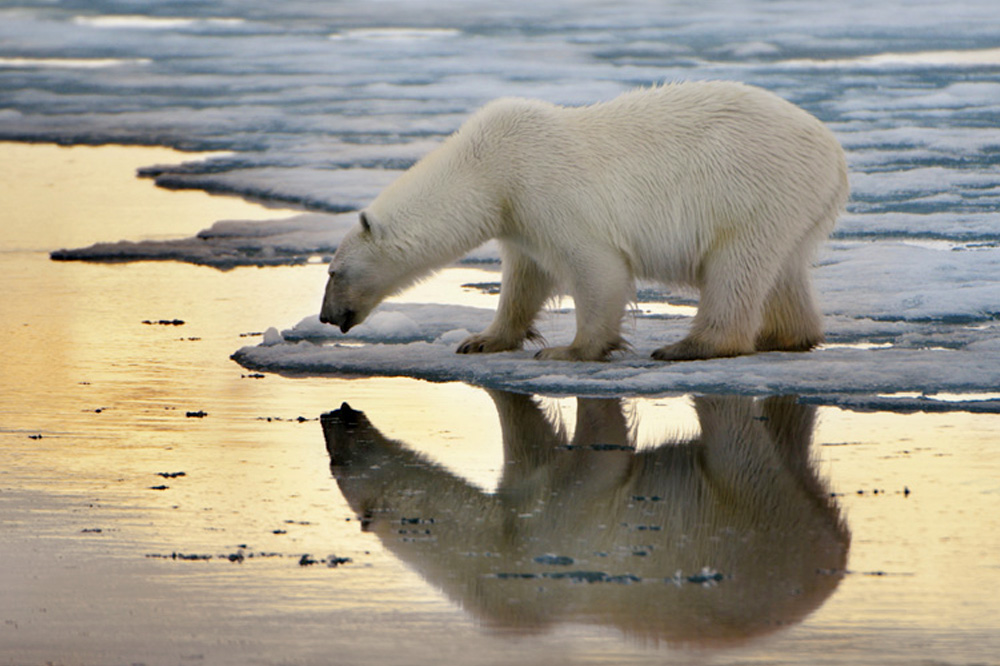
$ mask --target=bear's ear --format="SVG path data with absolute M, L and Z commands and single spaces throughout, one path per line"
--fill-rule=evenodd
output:
M 372 233 L 372 226 L 369 217 L 365 211 L 361 211 L 359 214 L 359 220 L 361 225 L 364 232 L 368 233 Z

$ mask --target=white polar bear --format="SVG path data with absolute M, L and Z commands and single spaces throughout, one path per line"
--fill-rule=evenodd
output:
M 838 141 L 815 117 L 763 89 L 730 82 L 696 82 L 636 90 L 604 103 L 570 109 L 535 100 L 503 99 L 491 103 L 470 118 L 462 128 L 391 184 L 360 215 L 360 225 L 347 234 L 332 261 L 320 319 L 346 331 L 363 320 L 380 301 L 490 239 L 498 239 L 502 254 L 502 285 L 496 317 L 488 329 L 461 342 L 458 353 L 509 351 L 538 336 L 532 322 L 556 288 L 565 289 L 575 300 L 577 329 L 570 346 L 544 348 L 536 355 L 542 359 L 603 360 L 626 344 L 620 334 L 626 305 L 634 298 L 636 278 L 694 286 L 700 290 L 700 305 L 687 338 L 653 352 L 659 360 L 704 359 L 772 350 L 808 350 L 823 340 L 820 318 L 814 303 L 808 270 L 815 247 L 828 236 L 849 195 L 845 159 Z

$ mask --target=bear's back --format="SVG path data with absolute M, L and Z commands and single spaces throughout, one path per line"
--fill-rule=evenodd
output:
M 590 150 L 603 160 L 620 158 L 622 167 L 639 166 L 636 156 L 662 163 L 661 167 L 687 170 L 701 163 L 710 163 L 709 171 L 723 172 L 735 164 L 760 165 L 761 160 L 783 162 L 796 159 L 836 161 L 843 156 L 839 144 L 830 132 L 815 117 L 780 97 L 762 89 L 738 83 L 721 81 L 680 83 L 628 92 L 610 101 L 589 106 L 562 109 L 576 129 L 579 139 L 590 145 Z
M 542 242 L 558 246 L 560 236 L 569 233 L 622 249 L 639 275 L 662 276 L 667 265 L 678 281 L 691 281 L 700 257 L 720 234 L 752 235 L 765 226 L 784 228 L 787 238 L 800 238 L 812 225 L 821 224 L 827 234 L 847 196 L 846 164 L 839 143 L 829 130 L 807 112 L 763 89 L 732 82 L 690 82 L 631 91 L 609 101 L 581 107 L 562 107 L 534 100 L 504 99 L 489 104 L 463 131 L 484 161 L 480 164 L 503 186 L 516 233 L 548 239 Z

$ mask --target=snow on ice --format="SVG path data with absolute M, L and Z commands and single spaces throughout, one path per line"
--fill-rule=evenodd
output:
M 454 356 L 452 349 L 465 331 L 481 330 L 492 314 L 446 303 L 386 305 L 347 339 L 312 318 L 236 354 L 241 362 L 267 371 L 396 374 L 554 392 L 797 391 L 812 395 L 953 391 L 990 395 L 1000 384 L 1000 54 L 995 45 L 1000 23 L 994 0 L 914 4 L 903 0 L 781 3 L 753 0 L 736 5 L 722 0 L 669 5 L 653 0 L 482 3 L 473 1 L 346 3 L 164 0 L 147 6 L 110 0 L 51 4 L 25 1 L 0 7 L 0 139 L 75 144 L 157 144 L 192 151 L 226 151 L 179 164 L 151 165 L 139 174 L 169 188 L 192 188 L 291 204 L 311 211 L 267 222 L 223 221 L 193 237 L 164 241 L 126 239 L 52 253 L 54 258 L 105 261 L 168 259 L 218 266 L 293 264 L 329 257 L 361 206 L 489 99 L 507 95 L 538 97 L 569 105 L 604 100 L 634 86 L 683 79 L 734 79 L 769 88 L 828 122 L 848 152 L 853 198 L 833 238 L 822 250 L 815 278 L 829 328 L 829 345 L 808 355 L 773 355 L 663 366 L 645 359 L 653 347 L 684 335 L 686 318 L 653 318 L 640 310 L 627 327 L 634 351 L 606 364 L 543 364 L 531 360 L 532 350 L 488 357 Z M 554 310 L 545 322 L 550 343 L 572 331 L 571 314 Z M 497 262 L 496 249 L 487 245 L 468 260 Z
M 483 329 L 491 321 L 492 311 L 455 305 L 387 303 L 346 336 L 311 315 L 286 331 L 270 330 L 262 345 L 240 348 L 233 357 L 247 368 L 293 374 L 327 374 L 339 376 L 409 376 L 432 381 L 461 381 L 486 387 L 536 393 L 590 395 L 625 394 L 662 394 L 683 392 L 760 394 L 794 393 L 827 403 L 898 409 L 929 409 L 935 393 L 966 393 L 964 398 L 943 403 L 947 407 L 1000 412 L 1000 400 L 993 391 L 1000 383 L 1000 327 L 995 325 L 947 326 L 937 322 L 869 321 L 859 324 L 848 317 L 831 317 L 830 343 L 810 353 L 770 353 L 738 358 L 666 364 L 648 358 L 653 349 L 682 337 L 690 321 L 685 317 L 663 317 L 632 313 L 624 329 L 632 347 L 606 363 L 541 362 L 533 358 L 535 346 L 521 351 L 484 355 L 457 355 L 454 348 L 469 332 Z M 568 343 L 576 326 L 572 311 L 554 310 L 544 314 L 538 328 L 548 343 Z M 949 347 L 955 336 L 948 328 L 960 328 L 969 333 L 961 348 Z M 916 389 L 920 397 L 894 395 Z

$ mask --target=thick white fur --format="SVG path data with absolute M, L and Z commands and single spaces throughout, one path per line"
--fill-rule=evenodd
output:
M 608 102 L 574 109 L 526 99 L 500 99 L 481 109 L 458 131 L 386 189 L 363 212 L 371 229 L 355 229 L 343 242 L 334 259 L 321 317 L 346 328 L 360 321 L 383 298 L 494 237 L 501 243 L 503 263 L 502 288 L 496 318 L 486 330 L 463 341 L 458 352 L 491 352 L 518 348 L 535 334 L 532 324 L 540 308 L 557 287 L 566 289 L 576 302 L 577 332 L 570 346 L 542 349 L 540 358 L 597 361 L 624 345 L 619 329 L 637 278 L 698 287 L 701 304 L 688 337 L 653 353 L 656 359 L 679 360 L 736 355 L 768 350 L 807 350 L 824 339 L 808 273 L 815 246 L 829 235 L 849 193 L 843 151 L 831 132 L 807 112 L 762 89 L 729 82 L 678 83 L 630 92 Z

